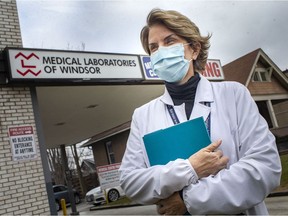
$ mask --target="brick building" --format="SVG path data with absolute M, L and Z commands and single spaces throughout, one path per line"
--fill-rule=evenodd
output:
M 130 129 L 130 121 L 127 122 L 111 129 L 103 132 L 92 137 L 89 141 L 82 145 L 82 147 L 92 146 L 93 154 L 93 155 L 95 162 L 96 167 L 99 166 L 116 163 L 120 163 L 124 154 L 126 148 L 126 144 Z
M 22 47 L 21 35 L 16 5 L 16 1 L 0 1 L 0 75 L 0 189 L 0 215 L 45 215 L 53 213 L 53 196 L 48 196 L 52 183 L 47 180 L 47 165 L 40 153 L 46 150 L 46 146 L 41 146 L 41 135 L 40 127 L 36 127 L 37 123 L 37 115 L 34 108 L 35 91 L 34 87 L 17 87 L 7 84 L 3 50 L 6 47 Z M 283 121 L 288 115 L 281 112 L 287 108 L 287 78 L 283 79 L 277 67 L 266 55 L 262 50 L 258 50 L 251 54 L 249 58 L 242 59 L 247 67 L 242 69 L 240 80 L 232 77 L 231 80 L 235 80 L 248 85 L 249 90 L 253 90 L 252 94 L 260 108 L 264 110 L 263 114 L 269 117 L 268 122 L 272 129 L 281 136 L 281 128 L 285 128 L 287 121 Z M 93 145 L 93 152 L 96 166 L 120 162 L 124 152 L 129 131 L 130 121 L 116 127 L 95 135 L 86 145 Z M 33 127 L 37 157 L 32 160 L 17 161 L 13 160 L 13 154 L 10 141 L 8 134 L 8 127 L 28 125 Z M 260 66 L 258 79 L 264 79 L 261 74 L 266 67 L 267 76 L 273 83 L 253 83 L 250 79 L 257 79 L 257 75 L 252 75 L 256 64 Z M 263 91 L 268 89 L 268 85 L 271 91 L 278 90 L 272 94 Z M 150 90 L 155 94 L 156 91 L 150 86 Z M 61 137 L 54 135 L 55 139 Z M 243 75 L 247 76 L 242 81 Z M 128 120 L 123 114 L 123 119 Z M 226 77 L 229 80 L 228 71 Z M 122 111 L 127 109 L 125 105 Z
M 262 49 L 257 49 L 223 66 L 225 76 L 225 80 L 232 81 L 238 81 L 247 87 L 256 103 L 261 114 L 266 120 L 272 133 L 276 136 L 278 149 L 281 155 L 288 153 L 288 79 L 284 74 Z
M 21 35 L 17 11 L 16 1 L 0 1 L 0 47 L 1 51 L 0 62 L 0 189 L 0 215 L 39 215 L 50 214 L 45 183 L 44 179 L 42 162 L 39 148 L 31 96 L 30 87 L 16 87 L 5 85 L 6 82 L 4 74 L 5 69 L 4 62 L 3 50 L 6 46 L 13 47 L 22 47 Z M 37 156 L 35 160 L 19 161 L 14 161 L 12 155 L 10 141 L 8 135 L 8 127 L 13 126 L 19 126 L 22 125 L 31 125 L 34 130 L 35 144 L 37 151 Z

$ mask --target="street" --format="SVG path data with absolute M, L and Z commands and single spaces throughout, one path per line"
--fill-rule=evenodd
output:
M 157 215 L 156 208 L 154 205 L 148 206 L 132 206 L 126 207 L 112 208 L 102 209 L 90 211 L 91 205 L 87 205 L 84 200 L 83 202 L 77 205 L 77 211 L 78 211 L 80 215 Z M 274 197 L 270 197 L 265 200 L 270 215 L 288 215 L 288 196 L 278 196 Z M 68 214 L 71 214 L 71 208 L 67 206 L 67 210 Z M 63 215 L 62 211 L 59 211 L 58 215 Z
M 275 196 L 277 197 L 272 197 L 266 198 L 266 203 L 268 210 L 271 216 L 272 215 L 288 215 L 288 196 Z

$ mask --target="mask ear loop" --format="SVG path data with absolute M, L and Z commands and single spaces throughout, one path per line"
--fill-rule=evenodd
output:
M 192 57 L 189 61 L 189 64 L 192 60 L 196 60 L 198 58 L 196 57 L 194 58 L 193 56 L 194 50 L 192 49 L 193 50 Z M 183 46 L 192 44 L 192 42 L 187 42 L 189 43 L 183 43 Z
M 192 44 L 192 42 L 187 42 L 189 43 L 183 43 L 183 46 Z M 197 59 L 193 59 L 193 57 L 188 61 L 189 63 L 193 60 L 195 60 Z M 193 52 L 192 55 L 193 56 Z
M 188 42 L 190 43 L 183 43 L 183 46 L 192 44 L 192 42 Z

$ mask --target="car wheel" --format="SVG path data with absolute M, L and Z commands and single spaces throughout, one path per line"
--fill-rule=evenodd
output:
M 111 189 L 108 193 L 108 198 L 109 202 L 112 202 L 118 200 L 120 196 L 118 191 L 115 189 Z
M 80 201 L 80 196 L 77 194 L 75 194 L 74 197 L 75 203 L 78 204 L 79 204 L 81 200 Z
M 61 206 L 59 201 L 55 200 L 56 209 L 57 211 L 61 210 Z

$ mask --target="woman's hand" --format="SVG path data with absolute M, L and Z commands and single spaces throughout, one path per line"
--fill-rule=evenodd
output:
M 157 207 L 157 212 L 162 215 L 184 215 L 182 214 L 186 213 L 187 209 L 184 203 L 179 194 L 179 192 L 176 192 L 169 197 L 165 199 L 161 200 L 156 203 Z
M 201 178 L 218 173 L 220 170 L 226 167 L 229 160 L 229 158 L 224 156 L 223 155 L 222 151 L 216 150 L 221 144 L 222 142 L 223 141 L 219 140 L 213 143 L 212 143 L 208 146 L 200 150 L 191 156 L 189 157 L 189 161 L 192 166 L 200 179 Z

